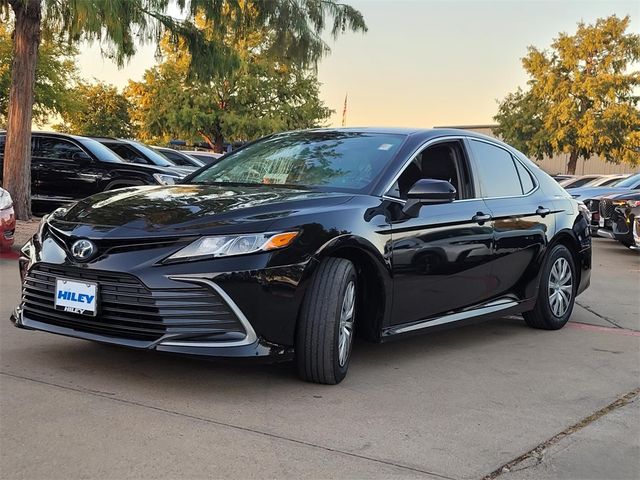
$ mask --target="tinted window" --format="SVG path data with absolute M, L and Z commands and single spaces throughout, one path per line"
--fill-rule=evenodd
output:
M 534 189 L 535 184 L 529 171 L 519 162 L 515 160 L 515 162 L 520 179 L 523 193 L 528 193 Z
M 482 193 L 483 197 L 494 197 L 522 195 L 522 190 L 518 173 L 511 154 L 505 150 L 487 143 L 474 140 L 470 141 L 472 151 L 475 158 L 478 177 L 481 185 Z
M 37 157 L 42 158 L 46 158 L 68 160 L 73 160 L 74 154 L 83 153 L 82 149 L 76 145 L 68 141 L 61 139 L 49 137 L 40 137 L 36 144 L 36 149 L 33 154 Z
M 389 163 L 398 150 L 405 137 L 401 135 L 342 131 L 313 131 L 284 134 L 267 138 L 221 158 L 219 162 L 192 178 L 193 183 L 214 183 L 275 184 L 316 187 L 324 187 L 350 191 L 360 191 L 372 183 Z
M 125 160 L 132 163 L 149 164 L 150 162 L 146 160 L 143 156 L 128 146 L 124 144 L 108 144 L 108 147 L 112 150 L 118 155 Z
M 2 157 L 4 156 L 5 138 L 4 136 L 0 136 L 0 157 Z
M 174 152 L 166 150 L 158 150 L 160 151 L 158 152 L 171 161 L 176 165 L 189 166 L 190 164 L 187 160 L 183 158 L 178 154 Z

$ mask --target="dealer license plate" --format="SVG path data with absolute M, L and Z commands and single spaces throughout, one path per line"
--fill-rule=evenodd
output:
M 55 292 L 55 308 L 62 311 L 95 316 L 97 312 L 97 284 L 89 282 L 80 282 L 61 278 L 57 278 Z

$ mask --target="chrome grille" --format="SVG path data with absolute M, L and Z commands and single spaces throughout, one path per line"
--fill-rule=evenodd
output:
M 25 316 L 34 320 L 86 332 L 139 340 L 156 340 L 166 334 L 175 334 L 177 338 L 190 338 L 220 336 L 222 340 L 231 336 L 235 340 L 244 336 L 245 330 L 233 312 L 216 292 L 202 285 L 186 284 L 183 288 L 161 289 L 149 289 L 132 275 L 110 272 L 91 271 L 83 269 L 42 264 L 35 264 L 28 273 L 23 284 L 23 306 Z M 95 317 L 58 310 L 54 308 L 55 283 L 56 277 L 90 281 L 98 284 L 98 313 Z
M 613 213 L 615 207 L 611 199 L 603 198 L 600 202 L 599 206 L 600 216 L 605 219 L 609 219 Z

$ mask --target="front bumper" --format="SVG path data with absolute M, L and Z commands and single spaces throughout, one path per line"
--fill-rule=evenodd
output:
M 157 261 L 176 248 L 175 244 L 139 249 L 108 249 L 93 261 L 82 264 L 72 262 L 65 247 L 45 234 L 42 243 L 34 239 L 31 247 L 24 250 L 19 262 L 23 282 L 22 301 L 12 314 L 12 322 L 18 327 L 129 347 L 200 356 L 288 358 L 292 355 L 296 321 L 306 285 L 306 269 L 310 261 L 278 267 L 268 253 L 232 258 L 170 264 L 162 264 Z M 98 283 L 98 311 L 96 317 L 58 310 L 54 307 L 55 279 L 60 278 Z
M 156 341 L 143 341 L 97 334 L 38 321 L 25 317 L 22 307 L 16 307 L 11 316 L 11 321 L 16 327 L 29 330 L 36 330 L 76 338 L 138 349 L 144 349 L 190 356 L 205 357 L 234 358 L 268 358 L 279 361 L 293 357 L 293 349 L 285 346 L 271 344 L 262 339 L 256 339 L 255 342 L 232 346 L 227 345 L 223 346 L 203 343 L 178 343 L 167 340 L 160 339 Z

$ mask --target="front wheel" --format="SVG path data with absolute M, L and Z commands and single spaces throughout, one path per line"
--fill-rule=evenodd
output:
M 356 269 L 351 261 L 340 258 L 327 258 L 318 266 L 304 300 L 298 324 L 295 349 L 299 376 L 306 381 L 324 384 L 336 384 L 342 381 L 347 374 L 355 330 L 356 304 L 358 291 Z
M 567 322 L 573 310 L 577 288 L 577 280 L 575 264 L 570 251 L 563 245 L 559 244 L 553 247 L 549 253 L 542 270 L 537 301 L 533 310 L 523 314 L 525 321 L 530 327 L 549 330 L 556 330 L 562 328 Z

